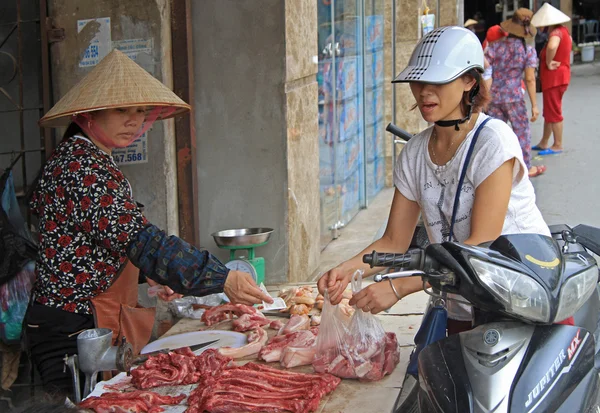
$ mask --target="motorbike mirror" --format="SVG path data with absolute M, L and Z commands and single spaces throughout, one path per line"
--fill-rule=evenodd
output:
M 600 228 L 596 228 L 591 226 L 580 224 L 572 229 L 572 233 L 577 237 L 577 242 L 581 243 L 584 247 L 590 250 L 595 254 L 600 256 Z

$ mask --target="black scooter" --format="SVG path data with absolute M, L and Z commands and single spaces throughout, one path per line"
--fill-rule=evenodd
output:
M 376 275 L 376 281 L 409 276 L 421 276 L 431 287 L 434 303 L 446 298 L 447 293 L 458 294 L 473 306 L 474 326 L 472 330 L 425 343 L 418 343 L 409 363 L 414 367 L 413 374 L 408 372 L 392 413 L 401 412 L 600 412 L 599 375 L 600 358 L 599 337 L 600 294 L 598 289 L 599 271 L 593 253 L 600 256 L 600 229 L 581 225 L 572 229 L 564 225 L 551 227 L 552 237 L 530 234 L 505 235 L 492 242 L 475 247 L 453 242 L 448 242 L 410 249 L 406 254 L 372 253 L 362 259 L 373 267 L 386 267 L 402 271 Z M 426 313 L 420 331 L 427 331 L 430 319 Z M 555 324 L 574 315 L 574 325 Z M 424 338 L 428 334 L 416 334 Z

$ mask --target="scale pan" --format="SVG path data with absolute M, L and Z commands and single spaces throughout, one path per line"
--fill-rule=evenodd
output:
M 219 247 L 248 246 L 263 244 L 269 240 L 273 232 L 273 228 L 245 228 L 241 229 L 232 229 L 215 232 L 211 235 Z

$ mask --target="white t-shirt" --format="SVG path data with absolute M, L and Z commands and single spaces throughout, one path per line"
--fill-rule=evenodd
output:
M 535 203 L 535 192 L 527 173 L 518 139 L 510 127 L 500 120 L 492 119 L 482 129 L 477 140 L 463 184 L 453 232 L 459 243 L 469 238 L 471 231 L 471 217 L 476 188 L 506 161 L 516 158 L 513 173 L 512 189 L 507 212 L 501 234 L 533 233 L 550 235 L 550 231 Z M 447 164 L 440 166 L 435 165 L 429 156 L 428 145 L 433 127 L 428 128 L 413 137 L 405 146 L 398 158 L 394 173 L 394 185 L 406 198 L 419 204 L 424 224 L 431 242 L 438 243 L 448 240 L 456 190 L 467 152 L 477 128 L 488 116 L 481 112 L 472 130 L 458 148 L 454 156 Z M 461 320 L 471 320 L 471 311 L 467 306 L 456 306 L 457 302 L 448 301 L 448 310 L 450 318 Z

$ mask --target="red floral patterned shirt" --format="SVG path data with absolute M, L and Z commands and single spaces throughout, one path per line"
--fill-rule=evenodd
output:
M 140 231 L 146 226 L 147 222 L 132 197 L 130 185 L 111 157 L 85 138 L 76 136 L 64 140 L 56 149 L 46 165 L 31 202 L 31 209 L 38 214 L 40 219 L 39 255 L 36 266 L 37 276 L 34 288 L 35 300 L 39 303 L 71 312 L 91 314 L 90 299 L 108 289 L 127 257 L 127 247 Z

